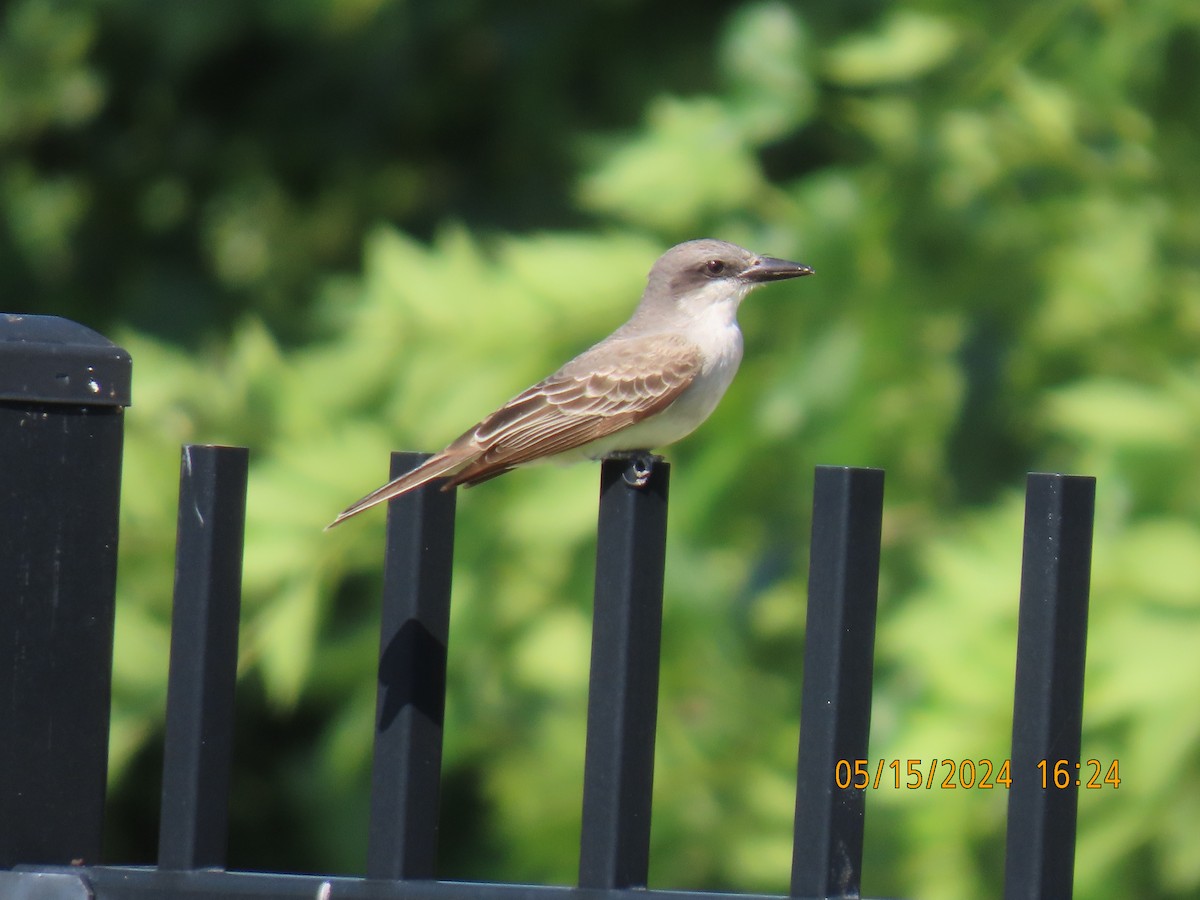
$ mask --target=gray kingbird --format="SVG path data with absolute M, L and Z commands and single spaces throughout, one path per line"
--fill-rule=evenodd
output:
M 809 266 L 757 254 L 725 241 L 703 239 L 682 243 L 665 252 L 652 267 L 642 299 L 629 320 L 609 336 L 564 365 L 558 371 L 513 398 L 424 463 L 360 499 L 338 515 L 329 528 L 365 510 L 439 478 L 446 479 L 443 489 L 458 485 L 473 485 L 522 465 L 549 457 L 561 459 L 599 459 L 611 454 L 643 452 L 672 443 L 689 434 L 709 416 L 731 383 L 743 355 L 743 339 L 735 317 L 740 303 L 751 290 L 764 283 L 814 274 Z

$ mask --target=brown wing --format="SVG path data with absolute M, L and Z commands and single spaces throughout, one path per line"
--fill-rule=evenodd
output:
M 452 452 L 448 449 L 435 455 L 411 471 L 396 478 L 365 496 L 341 512 L 326 528 L 327 530 L 368 509 L 421 486 L 433 480 L 463 467 L 470 458 L 469 450 Z
M 589 350 L 546 379 L 514 398 L 448 447 L 448 454 L 472 447 L 478 455 L 448 480 L 449 484 L 474 484 L 528 461 L 578 448 L 636 423 L 668 407 L 694 381 L 701 367 L 701 350 L 679 335 L 659 334 L 624 340 L 610 340 Z
M 414 470 L 377 489 L 341 512 L 329 528 L 363 511 L 438 478 L 445 478 L 447 487 L 459 484 L 473 485 L 500 474 L 520 464 L 582 446 L 642 420 L 668 407 L 694 380 L 700 369 L 701 355 L 697 347 L 677 335 L 653 335 L 632 339 L 611 339 L 577 357 L 553 375 L 514 398 L 446 448 Z

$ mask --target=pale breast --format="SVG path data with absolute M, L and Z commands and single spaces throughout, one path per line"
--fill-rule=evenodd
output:
M 692 432 L 711 414 L 731 383 L 742 359 L 743 345 L 741 332 L 732 316 L 719 308 L 713 308 L 711 314 L 693 321 L 686 334 L 687 339 L 701 348 L 704 361 L 696 378 L 677 400 L 657 415 L 590 444 L 580 450 L 581 455 L 594 459 L 611 452 L 660 448 L 679 440 Z

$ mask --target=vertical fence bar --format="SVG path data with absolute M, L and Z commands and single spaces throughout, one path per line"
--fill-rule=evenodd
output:
M 647 885 L 653 764 L 656 727 L 669 464 L 655 459 L 647 481 L 640 485 L 635 462 L 606 459 L 602 465 L 583 801 L 579 886 L 586 888 L 623 888 Z
M 119 498 L 123 434 L 123 409 L 130 404 L 131 364 L 128 353 L 89 329 L 65 319 L 0 313 L 0 869 L 24 863 L 99 862 L 107 767 Z
M 382 879 L 431 879 L 436 872 L 443 728 L 456 499 L 455 491 L 442 491 L 436 482 L 389 502 L 388 517 L 367 867 L 367 877 Z M 414 453 L 394 453 L 391 462 L 391 477 L 397 477 L 422 463 L 429 455 Z
M 231 762 L 248 457 L 246 448 L 188 445 L 182 449 L 173 614 L 166 720 L 158 863 L 162 869 L 185 870 L 224 866 L 227 847 L 229 786 Z
M 1018 630 L 1011 765 L 1012 784 L 1009 792 L 1005 869 L 1005 896 L 1007 900 L 1068 897 L 1072 895 L 1087 623 L 1096 479 L 1091 477 L 1032 473 L 1028 476 Z M 1064 760 L 1068 776 L 1064 787 L 1054 785 L 1054 766 Z
M 853 776 L 855 760 L 866 760 L 869 734 L 884 480 L 883 470 L 818 466 L 815 476 L 801 715 L 791 897 L 858 897 L 860 883 L 865 809 L 865 789 L 836 785 L 838 764 Z

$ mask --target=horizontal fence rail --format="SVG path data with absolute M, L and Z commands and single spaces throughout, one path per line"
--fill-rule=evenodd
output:
M 182 453 L 173 623 L 158 864 L 150 868 L 98 864 L 101 798 L 94 783 L 78 797 L 82 817 L 72 820 L 72 806 L 42 781 L 22 790 L 20 764 L 40 772 L 8 730 L 0 742 L 0 897 L 95 900 L 150 898 L 403 898 L 407 900 L 702 900 L 767 900 L 766 895 L 651 890 L 647 885 L 670 466 L 658 458 L 602 462 L 578 886 L 541 886 L 439 881 L 436 866 L 456 495 L 434 483 L 389 502 L 387 529 L 366 877 L 225 871 L 247 465 L 244 448 L 187 446 Z M 866 790 L 836 786 L 838 760 L 867 759 L 885 474 L 877 469 L 818 467 L 815 475 L 790 893 L 787 900 L 860 895 Z M 1037 474 L 1029 476 L 1023 551 L 1004 896 L 1048 899 L 1070 897 L 1077 791 L 1040 788 L 1039 759 L 1078 759 L 1095 482 L 1087 477 Z M 37 592 L 15 595 L 27 642 L 0 659 L 0 711 L 39 734 L 72 724 L 73 707 L 28 697 L 31 657 L 64 673 L 67 686 L 94 679 L 88 703 L 102 702 L 105 728 L 110 677 L 112 584 L 106 574 L 79 602 L 100 602 L 101 627 L 92 636 L 71 636 L 35 623 L 55 613 Z M 95 740 L 95 710 L 77 747 L 37 746 L 59 765 L 103 774 L 105 745 Z M 43 552 L 13 536 L 24 511 L 11 505 L 0 512 L 0 577 L 7 578 L 11 559 Z M 4 395 L 2 345 L 0 341 L 0 429 L 20 419 L 22 402 Z M 32 444 L 22 470 L 44 479 L 56 463 Z M 393 477 L 419 464 L 425 454 L 393 454 Z M 109 485 L 104 496 L 114 523 L 116 498 Z M 13 604 L 0 604 L 0 624 L 13 615 Z M 26 834 L 21 815 L 30 815 L 36 829 Z

